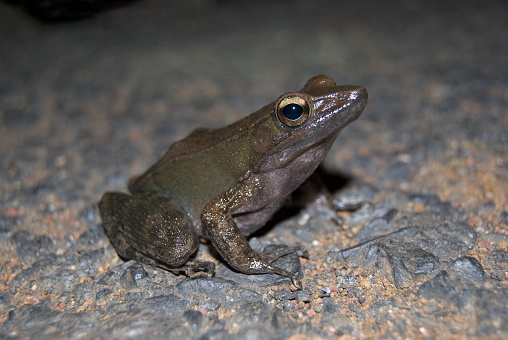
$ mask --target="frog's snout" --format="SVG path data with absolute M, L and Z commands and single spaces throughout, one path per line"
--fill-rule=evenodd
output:
M 367 89 L 361 86 L 354 86 L 350 93 L 349 98 L 351 102 L 355 102 L 359 104 L 357 104 L 357 109 L 359 110 L 363 110 L 367 103 L 368 99 L 368 94 Z

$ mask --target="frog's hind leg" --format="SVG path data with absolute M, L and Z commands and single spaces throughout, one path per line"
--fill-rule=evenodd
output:
M 134 259 L 149 263 L 148 259 L 152 259 L 154 264 L 161 263 L 169 269 L 183 266 L 191 255 L 195 252 L 198 246 L 198 239 L 187 216 L 183 210 L 164 197 L 150 194 L 133 196 L 121 193 L 110 192 L 103 195 L 99 208 L 104 227 L 112 243 L 120 256 L 125 259 Z

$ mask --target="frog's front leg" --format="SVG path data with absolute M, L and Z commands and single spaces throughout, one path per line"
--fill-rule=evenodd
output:
M 270 262 L 283 255 L 296 251 L 302 250 L 302 247 L 291 248 L 287 248 L 283 251 L 276 254 L 262 254 L 258 253 L 253 250 L 245 237 L 237 226 L 234 220 L 231 212 L 243 204 L 252 197 L 252 188 L 247 185 L 241 183 L 211 201 L 204 208 L 201 216 L 205 227 L 207 235 L 219 253 L 227 263 L 240 272 L 248 274 L 260 274 L 273 273 L 290 278 L 292 282 L 298 289 L 302 288 L 301 282 L 295 275 L 281 268 L 271 265 Z

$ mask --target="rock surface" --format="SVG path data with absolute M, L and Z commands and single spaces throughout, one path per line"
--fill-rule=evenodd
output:
M 43 23 L 10 4 L 0 3 L 0 339 L 36 338 L 101 339 L 134 338 L 211 339 L 360 338 L 508 338 L 508 76 L 507 72 L 508 38 L 507 6 L 503 1 L 450 3 L 409 1 L 358 1 L 346 4 L 332 0 L 304 1 L 176 1 L 146 0 L 101 12 L 82 20 L 53 24 Z M 323 73 L 331 76 L 339 83 L 363 84 L 369 91 L 369 103 L 361 118 L 342 132 L 326 160 L 327 184 L 333 186 L 336 199 L 347 204 L 363 203 L 358 210 L 337 212 L 315 201 L 298 211 L 283 213 L 250 240 L 256 249 L 277 244 L 304 245 L 311 255 L 307 259 L 290 256 L 280 260 L 290 269 L 303 272 L 303 291 L 293 291 L 289 281 L 276 275 L 245 275 L 232 271 L 204 243 L 196 258 L 216 262 L 217 270 L 214 278 L 191 279 L 132 261 L 119 260 L 102 228 L 96 204 L 106 190 L 125 190 L 128 178 L 141 172 L 162 155 L 168 146 L 198 127 L 218 127 L 234 121 L 276 99 L 280 94 L 300 88 L 310 76 Z

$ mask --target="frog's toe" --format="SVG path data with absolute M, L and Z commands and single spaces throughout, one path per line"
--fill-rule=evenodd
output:
M 300 246 L 290 247 L 282 246 L 285 248 L 281 248 L 277 250 L 269 252 L 264 252 L 262 253 L 265 258 L 267 262 L 271 263 L 275 261 L 281 257 L 295 252 L 300 256 L 304 257 L 308 257 L 308 252 L 304 246 Z
M 292 283 L 296 288 L 296 290 L 302 290 L 303 286 L 300 280 L 294 277 L 289 278 L 291 279 Z

